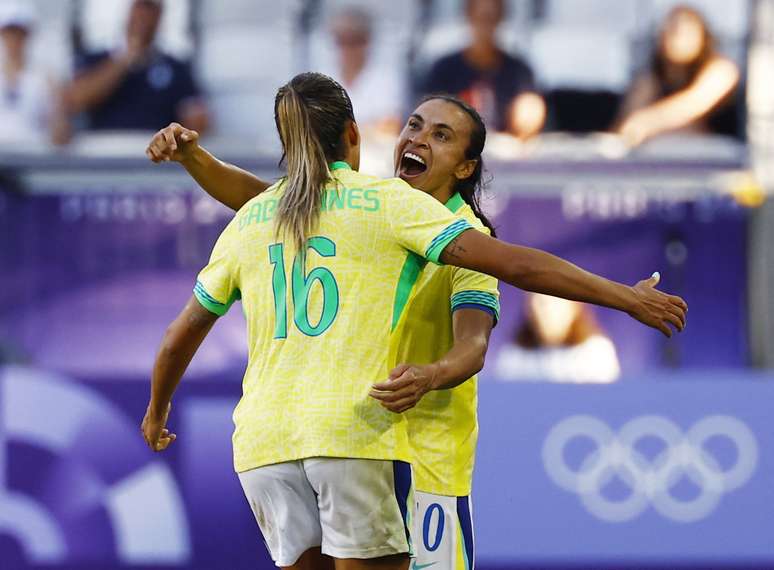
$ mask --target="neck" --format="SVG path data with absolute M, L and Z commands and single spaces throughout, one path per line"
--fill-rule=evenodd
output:
M 465 55 L 469 62 L 476 67 L 484 69 L 493 67 L 497 65 L 500 59 L 500 52 L 495 42 L 488 40 L 477 40 L 465 50 Z
M 350 147 L 344 159 L 343 159 L 354 171 L 358 171 L 360 166 L 360 157 L 359 148 Z
M 444 205 L 445 205 L 454 194 L 453 186 L 444 186 L 442 187 L 426 192 Z
M 342 78 L 345 85 L 348 86 L 352 85 L 362 71 L 365 65 L 365 61 L 358 59 L 356 60 L 351 58 L 349 59 L 343 59 L 341 63 L 341 68 Z

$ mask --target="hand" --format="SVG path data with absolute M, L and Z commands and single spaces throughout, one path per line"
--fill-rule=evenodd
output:
M 151 140 L 146 150 L 146 155 L 152 162 L 157 163 L 164 161 L 184 162 L 185 160 L 190 159 L 198 148 L 199 133 L 193 130 L 188 129 L 177 123 L 173 122 L 168 126 L 162 129 L 155 134 Z
M 422 365 L 400 364 L 390 372 L 388 381 L 374 384 L 369 394 L 373 398 L 380 401 L 381 405 L 390 411 L 398 413 L 403 412 L 415 406 L 427 392 L 433 389 L 438 370 L 436 365 Z
M 640 145 L 655 134 L 653 127 L 653 120 L 645 112 L 637 111 L 625 120 L 619 129 L 619 134 L 625 139 L 626 143 L 633 147 Z
M 660 275 L 656 272 L 649 279 L 641 281 L 632 288 L 637 298 L 636 308 L 629 312 L 630 316 L 649 326 L 658 329 L 667 337 L 672 337 L 672 331 L 667 324 L 672 324 L 677 331 L 682 331 L 686 323 L 686 312 L 688 308 L 686 302 L 680 297 L 663 293 L 655 289 L 660 280 Z
M 148 407 L 144 418 L 141 425 L 141 429 L 145 440 L 150 449 L 157 452 L 165 450 L 176 438 L 176 434 L 172 433 L 165 427 L 171 408 L 171 404 L 168 404 L 165 411 L 161 414 L 153 413 L 150 404 Z

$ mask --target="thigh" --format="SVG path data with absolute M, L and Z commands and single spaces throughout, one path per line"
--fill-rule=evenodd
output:
M 338 559 L 373 559 L 389 556 L 411 553 L 411 530 L 414 506 L 412 473 L 410 465 L 405 462 L 339 458 L 315 458 L 304 460 L 304 467 L 308 478 L 317 495 L 322 531 L 322 552 Z
M 416 495 L 417 501 L 417 515 L 415 521 L 414 534 L 416 543 L 416 560 L 413 567 L 417 570 L 432 567 L 453 570 L 471 570 L 474 566 L 474 549 L 471 502 L 469 497 L 454 497 L 430 494 L 417 491 Z
M 270 465 L 239 473 L 239 479 L 273 560 L 277 566 L 283 567 L 294 566 L 306 551 L 321 546 L 322 537 L 316 496 L 305 475 L 301 462 L 295 461 Z

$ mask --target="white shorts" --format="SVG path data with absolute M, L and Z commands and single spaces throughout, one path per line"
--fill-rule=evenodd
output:
M 429 567 L 433 570 L 473 570 L 475 560 L 472 518 L 472 506 L 470 497 L 459 497 L 436 495 L 417 491 L 415 494 L 417 502 L 417 510 L 414 528 L 416 559 L 411 568 L 418 570 Z
M 293 565 L 305 551 L 316 546 L 322 548 L 322 553 L 337 558 L 366 559 L 411 552 L 411 527 L 414 514 L 413 481 L 410 464 L 398 461 L 336 458 L 312 458 L 265 466 L 239 473 L 239 479 L 275 564 L 281 567 Z

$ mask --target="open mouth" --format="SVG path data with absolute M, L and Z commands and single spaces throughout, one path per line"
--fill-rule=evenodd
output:
M 427 170 L 427 166 L 423 158 L 411 152 L 407 152 L 402 155 L 400 166 L 400 176 L 413 177 L 423 174 Z

